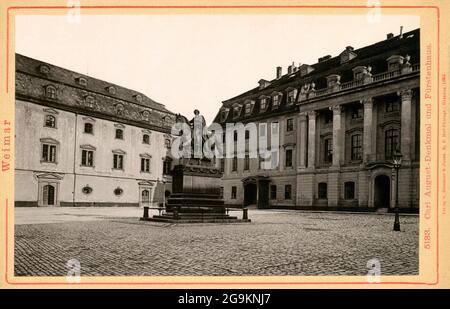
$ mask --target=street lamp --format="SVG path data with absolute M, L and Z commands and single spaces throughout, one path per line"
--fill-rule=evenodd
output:
M 401 165 L 402 158 L 402 154 L 396 149 L 392 157 L 393 161 L 393 167 L 395 168 L 396 172 L 396 188 L 395 209 L 395 219 L 394 224 L 393 231 L 400 231 L 399 211 L 398 200 L 399 191 L 398 180 L 399 169 Z

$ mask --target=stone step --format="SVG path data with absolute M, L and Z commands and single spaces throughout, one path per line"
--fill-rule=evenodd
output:
M 154 217 L 150 218 L 140 218 L 140 220 L 145 221 L 159 222 L 166 223 L 247 223 L 252 221 L 250 219 L 246 220 L 239 219 L 233 218 L 220 219 L 214 218 L 207 218 L 199 219 L 195 218 L 187 219 L 176 219 L 178 220 L 171 218 L 157 218 Z
M 237 217 L 235 216 L 224 215 L 212 214 L 203 214 L 203 217 L 202 215 L 197 213 L 198 214 L 179 214 L 179 218 L 182 219 L 186 218 L 188 219 L 193 218 L 197 218 L 202 219 L 200 218 L 217 219 L 237 219 Z M 173 214 L 163 214 L 161 215 L 156 215 L 152 217 L 154 218 L 166 218 L 173 219 Z

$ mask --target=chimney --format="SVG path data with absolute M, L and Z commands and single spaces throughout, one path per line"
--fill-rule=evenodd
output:
M 403 37 L 403 26 L 400 26 L 400 33 L 399 38 L 402 39 Z
M 387 35 L 387 39 L 392 39 L 394 37 L 393 33 L 388 33 Z
M 292 72 L 292 65 L 289 65 L 288 67 L 288 71 L 287 73 L 289 76 Z
M 276 69 L 276 77 L 277 79 L 281 78 L 282 74 L 282 67 L 278 66 Z
M 327 55 L 325 56 L 324 56 L 320 58 L 318 58 L 318 62 L 322 62 L 327 60 L 331 58 L 331 55 Z

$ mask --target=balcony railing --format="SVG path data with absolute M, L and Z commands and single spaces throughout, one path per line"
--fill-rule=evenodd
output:
M 363 85 L 381 81 L 387 80 L 403 75 L 411 73 L 420 71 L 420 64 L 413 64 L 410 71 L 404 72 L 403 73 L 401 69 L 377 74 L 373 75 L 371 78 L 367 79 L 355 80 L 340 84 L 339 86 L 332 88 L 325 88 L 316 90 L 313 96 L 309 94 L 308 99 L 309 99 L 326 95 L 332 93 L 341 92 L 339 91 L 347 90 L 358 87 Z

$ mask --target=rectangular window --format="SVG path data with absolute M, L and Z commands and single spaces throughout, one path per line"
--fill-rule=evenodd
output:
M 267 124 L 265 123 L 260 123 L 259 126 L 259 136 L 262 137 L 266 137 L 267 131 L 266 133 L 267 129 Z
M 277 197 L 277 186 L 275 185 L 271 185 L 270 188 L 270 198 L 271 200 L 275 200 Z
M 288 104 L 291 104 L 295 102 L 295 91 L 291 91 L 290 93 L 289 91 L 288 98 Z
M 124 156 L 120 154 L 114 154 L 113 157 L 113 168 L 116 169 L 123 169 L 123 158 Z
M 245 154 L 244 165 L 244 170 L 249 170 L 250 165 L 250 161 L 249 154 Z
M 354 107 L 351 112 L 351 118 L 354 119 L 359 119 L 363 117 L 363 109 L 360 107 Z
M 353 182 L 345 182 L 344 185 L 344 198 L 347 199 L 354 199 L 355 197 L 355 183 Z
M 329 124 L 332 123 L 333 119 L 333 113 L 331 111 L 327 111 L 326 113 L 325 111 L 324 118 L 324 122 L 325 124 Z
M 285 155 L 286 156 L 285 165 L 287 167 L 292 167 L 292 149 L 287 149 Z
M 351 137 L 351 160 L 361 160 L 362 158 L 362 135 L 360 134 L 356 134 Z
M 332 161 L 332 139 L 330 138 L 324 140 L 324 162 L 327 163 L 331 163 Z
M 150 172 L 150 159 L 148 158 L 141 158 L 141 172 L 148 172 L 146 173 Z
M 231 191 L 231 199 L 236 199 L 237 197 L 237 188 L 236 186 L 232 186 Z
M 288 200 L 292 199 L 292 186 L 290 185 L 285 185 L 285 199 Z
M 42 146 L 42 161 L 47 162 L 56 162 L 56 145 L 44 144 Z
M 271 168 L 273 169 L 277 168 L 279 163 L 278 154 L 278 150 L 276 149 L 271 151 Z
M 279 123 L 277 122 L 272 122 L 271 125 L 271 132 L 272 136 L 278 136 L 279 130 Z
M 232 171 L 237 171 L 237 167 L 238 161 L 237 156 L 235 155 L 232 160 Z
M 171 173 L 171 167 L 172 161 L 167 159 L 163 161 L 163 171 L 164 175 L 170 175 Z
M 245 107 L 245 114 L 247 115 L 251 113 L 251 109 L 252 105 L 250 104 L 246 104 Z
M 399 148 L 399 130 L 395 129 L 390 129 L 385 132 L 385 159 L 387 160 L 391 160 L 395 151 Z
M 400 106 L 399 101 L 395 100 L 397 101 L 390 101 L 386 102 L 386 112 L 395 112 L 400 110 Z
M 294 129 L 294 122 L 292 118 L 288 118 L 290 119 L 287 119 L 286 124 L 286 131 L 289 132 L 293 131 Z
M 87 166 L 92 167 L 93 165 L 93 156 L 94 152 L 91 150 L 84 150 L 83 148 L 82 152 L 82 156 L 81 163 L 82 166 Z
M 263 111 L 266 109 L 267 105 L 267 100 L 266 98 L 262 98 L 260 102 L 260 110 Z
M 280 97 L 279 95 L 275 95 L 274 97 L 273 95 L 273 101 L 272 99 L 273 103 L 272 108 L 278 108 L 278 107 L 280 103 Z
M 245 133 L 245 140 L 249 140 L 250 136 L 250 131 L 246 130 Z
M 318 186 L 318 198 L 321 199 L 327 199 L 327 183 L 319 183 Z

